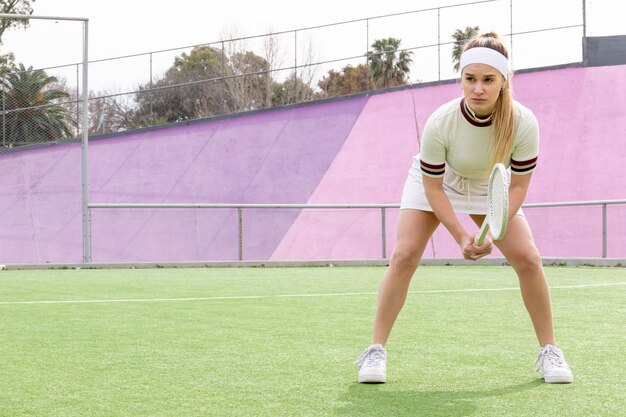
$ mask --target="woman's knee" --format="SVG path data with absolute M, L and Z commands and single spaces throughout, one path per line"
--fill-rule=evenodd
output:
M 421 255 L 418 249 L 407 245 L 403 245 L 401 246 L 397 246 L 394 250 L 392 256 L 390 260 L 390 266 L 394 271 L 401 272 L 413 272 L 417 267 L 420 260 Z
M 542 261 L 541 257 L 537 249 L 534 247 L 517 255 L 515 260 L 511 262 L 519 275 L 525 275 L 529 274 L 534 275 L 541 272 L 543 268 Z

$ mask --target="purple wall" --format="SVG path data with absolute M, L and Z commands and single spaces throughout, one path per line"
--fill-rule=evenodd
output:
M 412 156 L 419 151 L 417 136 L 432 111 L 461 92 L 457 83 L 300 106 L 92 140 L 90 144 L 90 201 L 101 203 L 398 203 Z M 562 69 L 516 75 L 514 82 L 515 97 L 536 113 L 542 134 L 540 163 L 526 202 L 540 202 L 626 198 L 623 160 L 626 153 L 626 113 L 621 108 L 626 92 L 625 66 Z M 0 214 L 0 263 L 80 262 L 82 257 L 80 144 L 72 144 L 0 154 Z M 93 262 L 237 260 L 238 256 L 236 210 L 93 210 L 92 215 Z M 329 211 L 295 210 L 257 210 L 244 212 L 244 260 L 380 258 L 381 254 L 381 212 L 374 210 Z M 574 257 L 601 257 L 601 208 L 526 209 L 543 256 Z M 626 258 L 626 206 L 609 206 L 609 257 Z M 424 257 L 459 257 L 459 251 L 442 227 L 436 233 Z M 387 212 L 387 256 L 393 250 L 397 209 Z
M 81 177 L 80 148 L 74 145 L 64 145 L 50 148 L 16 152 L 0 156 L 0 173 L 2 180 L 0 184 L 0 263 L 80 262 L 82 258 L 81 189 Z
M 91 200 L 95 202 L 216 203 L 289 203 L 306 201 L 324 174 L 346 138 L 366 102 L 364 97 L 359 99 L 256 114 L 171 128 L 108 140 L 95 141 L 91 147 L 93 172 Z M 208 211 L 204 210 L 127 210 L 119 212 L 96 210 L 93 214 L 93 262 L 104 262 L 119 258 L 140 261 L 235 260 L 239 258 L 237 210 Z M 243 251 L 246 259 L 268 259 L 273 250 L 298 214 L 298 211 L 285 211 L 270 217 L 261 211 L 245 213 L 244 222 L 245 244 Z

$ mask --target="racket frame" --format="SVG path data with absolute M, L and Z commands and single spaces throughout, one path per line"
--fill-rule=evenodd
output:
M 502 163 L 496 163 L 490 175 L 488 186 L 488 213 L 487 213 L 479 231 L 475 237 L 475 243 L 480 246 L 484 243 L 487 233 L 491 229 L 498 229 L 490 224 L 493 221 L 499 221 L 501 224 L 500 232 L 498 236 L 491 236 L 495 240 L 499 240 L 503 238 L 507 230 L 508 218 L 508 179 L 506 169 Z M 503 201 L 504 207 L 503 214 L 503 218 L 499 219 L 492 219 L 489 213 L 493 204 L 494 186 L 493 184 L 499 176 L 505 186 L 503 192 Z

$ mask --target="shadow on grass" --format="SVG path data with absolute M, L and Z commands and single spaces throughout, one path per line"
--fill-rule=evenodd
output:
M 395 391 L 389 386 L 352 383 L 349 387 L 348 392 L 337 399 L 344 404 L 335 410 L 335 415 L 358 416 L 380 415 L 385 416 L 409 416 L 450 417 L 470 416 L 479 413 L 475 400 L 488 397 L 499 397 L 532 389 L 544 384 L 543 380 L 537 379 L 525 383 L 484 391 L 473 391 L 469 389 L 465 391 Z

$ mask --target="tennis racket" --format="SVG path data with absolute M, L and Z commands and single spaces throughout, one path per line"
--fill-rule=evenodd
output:
M 503 238 L 507 230 L 508 216 L 508 181 L 506 169 L 503 164 L 497 163 L 494 167 L 490 175 L 488 186 L 488 210 L 479 232 L 475 238 L 475 243 L 479 245 L 483 244 L 489 229 L 494 240 L 499 240 Z

